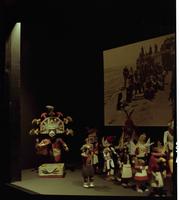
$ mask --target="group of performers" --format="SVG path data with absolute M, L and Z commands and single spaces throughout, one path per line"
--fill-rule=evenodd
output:
M 84 180 L 83 185 L 86 188 L 90 187 L 94 187 L 94 180 L 95 174 L 100 171 L 103 176 L 108 181 L 116 181 L 124 187 L 129 188 L 134 188 L 138 192 L 149 192 L 155 196 L 166 196 L 167 194 L 165 184 L 168 176 L 171 177 L 173 176 L 173 150 L 174 144 L 173 139 L 174 123 L 172 120 L 168 125 L 168 129 L 164 132 L 163 137 L 163 141 L 151 141 L 150 137 L 147 137 L 146 133 L 141 133 L 137 138 L 135 132 L 131 135 L 127 134 L 124 128 L 116 146 L 116 137 L 112 136 L 105 136 L 101 138 L 101 141 L 94 140 L 90 141 L 89 137 L 85 139 L 85 144 L 81 148 L 81 154 L 83 162 L 82 175 Z M 102 158 L 102 169 L 99 169 L 101 166 L 99 162 L 99 158 Z M 93 131 L 96 135 L 95 129 Z
M 106 181 L 115 181 L 122 185 L 123 187 L 130 188 L 134 187 L 137 192 L 145 192 L 149 191 L 156 196 L 166 196 L 167 192 L 165 188 L 165 184 L 167 176 L 173 176 L 173 160 L 174 138 L 174 120 L 170 121 L 167 130 L 164 131 L 163 137 L 163 141 L 151 141 L 151 138 L 145 133 L 136 133 L 134 125 L 130 117 L 132 112 L 127 115 L 128 116 L 119 138 L 110 135 L 99 137 L 97 128 L 92 128 L 88 130 L 84 143 L 80 148 L 81 152 L 83 187 L 87 188 L 91 187 L 95 187 L 95 174 L 102 175 Z M 73 135 L 73 131 L 70 126 L 72 119 L 70 116 L 65 116 L 60 112 L 54 112 L 54 107 L 47 105 L 47 112 L 42 113 L 40 117 L 32 120 L 33 127 L 30 131 L 30 134 L 36 136 L 36 141 L 35 148 L 39 161 L 38 165 L 45 163 L 58 163 L 62 162 L 61 155 L 62 150 L 69 151 L 69 147 L 64 141 L 62 135 Z

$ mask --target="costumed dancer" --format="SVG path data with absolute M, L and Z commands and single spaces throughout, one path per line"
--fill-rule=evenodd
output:
M 82 168 L 83 185 L 83 187 L 87 188 L 92 187 L 94 187 L 94 173 L 93 162 L 92 164 L 93 160 L 93 156 L 92 145 L 91 146 L 88 142 L 88 144 L 84 144 L 81 148 L 82 153 L 81 153 L 83 165 Z
M 171 164 L 173 161 L 173 157 L 174 141 L 174 122 L 172 119 L 172 121 L 168 123 L 168 130 L 167 130 L 164 132 L 163 141 L 164 146 L 167 157 L 167 174 L 168 174 L 172 175 L 173 171 L 173 166 Z
M 149 191 L 148 186 L 149 177 L 148 176 L 148 167 L 145 162 L 144 160 L 140 159 L 138 159 L 137 156 L 134 160 L 134 168 L 136 172 L 135 171 L 134 179 L 136 183 L 136 191 L 139 192 L 147 192 Z
M 124 146 L 122 155 L 121 160 L 122 165 L 121 176 L 121 182 L 123 187 L 130 187 L 130 181 L 132 177 L 132 170 L 130 160 L 128 149 L 128 147 L 126 146 Z
M 131 152 L 130 153 L 133 158 L 133 167 L 135 172 L 134 174 L 134 178 L 136 185 L 136 190 L 139 192 L 146 192 L 149 190 L 148 187 L 149 182 L 148 169 L 148 160 L 150 152 L 150 146 L 154 144 L 150 142 L 150 138 L 147 139 L 147 137 L 145 133 L 142 133 L 139 137 L 136 144 L 135 144 L 133 140 L 130 141 L 130 143 L 131 149 L 130 147 Z
M 168 131 L 167 129 L 164 133 L 163 140 L 163 142 L 165 149 L 167 161 L 167 168 L 166 166 L 167 175 L 171 177 L 172 181 L 171 182 L 173 183 L 174 182 L 173 169 L 173 159 L 174 143 L 174 120 L 171 120 L 168 124 Z M 171 191 L 173 194 L 173 185 L 172 183 L 171 186 Z
M 164 182 L 165 182 L 166 174 L 166 162 L 165 155 L 162 149 L 158 147 L 154 147 L 152 152 L 151 155 L 149 162 L 149 169 L 152 177 L 151 178 L 151 186 L 152 190 L 151 193 L 152 195 L 157 197 L 162 196 L 166 196 L 166 191 L 164 187 L 165 187 Z
M 124 129 L 123 130 L 122 135 L 121 135 L 118 146 L 114 147 L 118 150 L 118 163 L 117 178 L 116 176 L 117 181 L 121 182 L 123 187 L 129 187 L 130 185 L 130 181 L 132 177 L 132 170 L 130 160 L 129 151 L 129 139 L 128 135 L 125 134 Z
M 98 173 L 99 171 L 99 160 L 98 158 L 99 154 L 99 150 L 98 139 L 97 134 L 98 130 L 96 128 L 92 128 L 87 131 L 88 133 L 88 137 L 86 139 L 86 143 L 87 143 L 91 144 L 93 153 L 93 162 L 92 162 L 94 167 L 95 173 Z
M 40 157 L 44 158 L 43 160 L 50 162 L 60 162 L 61 160 L 61 154 L 62 146 L 66 152 L 67 151 L 70 150 L 69 149 L 67 145 L 63 140 L 60 135 L 73 135 L 73 131 L 70 127 L 71 121 L 72 123 L 72 119 L 70 116 L 64 117 L 62 113 L 60 112 L 54 112 L 54 106 L 48 105 L 46 107 L 47 111 L 42 113 L 39 119 L 36 118 L 32 120 L 33 130 L 32 128 L 29 132 L 30 135 L 35 135 L 36 137 L 36 142 L 35 149 L 36 147 L 38 157 Z
M 142 159 L 146 162 L 148 158 L 148 156 L 150 152 L 150 146 L 154 144 L 153 142 L 151 143 L 150 144 L 150 139 L 149 137 L 147 141 L 147 137 L 145 133 L 144 133 L 140 135 L 136 144 L 131 140 L 130 142 L 131 148 L 131 155 L 135 155 L 138 159 Z
M 174 135 L 173 137 L 174 129 L 174 122 L 172 119 L 172 121 L 168 123 L 168 131 L 167 129 L 164 133 L 163 139 L 163 143 L 165 148 L 165 151 L 170 153 L 171 152 L 173 151 L 174 143 Z
M 38 167 L 38 166 L 44 163 L 52 162 L 51 161 L 51 154 L 52 156 L 51 145 L 52 145 L 50 139 L 43 139 L 40 141 L 37 137 L 36 141 L 35 148 L 37 156 L 37 159 L 35 165 L 36 165 L 35 168 L 36 170 Z
M 117 155 L 117 154 L 114 147 L 113 146 L 112 141 L 113 143 L 113 136 L 107 136 L 106 139 L 102 138 L 102 142 L 103 148 L 104 146 L 103 153 L 104 163 L 103 172 L 106 173 L 106 180 L 113 180 L 115 179 L 114 174 L 114 170 L 115 166 L 114 161 L 114 155 L 118 156 Z
M 56 138 L 52 143 L 52 149 L 53 157 L 55 162 L 60 162 L 61 160 L 61 151 L 63 147 L 65 151 L 69 151 L 69 149 L 67 145 L 63 140 L 62 138 Z

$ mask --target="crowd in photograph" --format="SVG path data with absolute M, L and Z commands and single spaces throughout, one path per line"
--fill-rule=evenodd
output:
M 164 41 L 159 50 L 156 43 L 153 48 L 150 46 L 148 51 L 145 50 L 143 46 L 142 46 L 138 57 L 136 61 L 136 65 L 134 67 L 130 66 L 124 66 L 123 71 L 123 85 L 118 96 L 118 102 L 117 109 L 120 110 L 123 106 L 127 105 L 137 98 L 141 97 L 149 100 L 153 100 L 158 91 L 165 90 L 165 79 L 169 72 L 173 72 L 174 68 L 174 45 L 173 38 L 169 38 Z M 172 91 L 173 89 L 171 84 L 171 91 L 168 95 L 168 99 L 173 100 Z M 125 100 L 122 96 L 125 90 Z M 172 75 L 170 79 L 175 79 Z

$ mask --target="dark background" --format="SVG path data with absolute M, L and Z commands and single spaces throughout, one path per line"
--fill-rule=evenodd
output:
M 104 113 L 103 108 L 103 65 L 102 50 L 124 45 L 175 32 L 176 18 L 175 0 L 125 1 L 58 1 L 60 2 L 50 1 L 47 3 L 43 1 L 31 1 L 3 0 L 0 5 L 0 34 L 1 52 L 0 50 L 1 90 L 2 97 L 1 99 L 2 127 L 2 139 L 3 143 L 2 148 L 2 152 L 6 152 L 3 169 L 2 180 L 6 181 L 15 180 L 20 178 L 20 170 L 23 168 L 28 168 L 33 166 L 35 157 L 33 148 L 34 140 L 28 133 L 31 128 L 31 120 L 41 114 L 45 109 L 45 105 L 50 104 L 54 105 L 56 110 L 72 116 L 76 135 L 72 138 L 67 139 L 73 150 L 78 148 L 83 142 L 85 135 L 85 127 L 96 127 L 99 131 L 100 136 L 105 135 L 116 135 L 120 134 L 120 127 L 104 127 L 103 118 Z M 7 73 L 4 72 L 5 60 L 5 42 L 9 35 L 13 26 L 17 21 L 21 22 L 22 29 L 21 36 L 21 75 L 20 79 L 21 83 L 20 96 L 18 103 L 14 108 L 9 107 L 9 102 L 13 98 L 9 93 L 10 81 Z M 145 130 L 151 137 L 161 137 L 166 127 L 141 127 L 141 130 Z M 73 151 L 73 157 L 79 162 L 79 151 Z M 13 112 L 18 116 L 13 122 L 10 117 Z

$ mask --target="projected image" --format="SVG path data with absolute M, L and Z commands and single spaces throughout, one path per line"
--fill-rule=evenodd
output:
M 103 51 L 104 75 L 104 126 L 123 126 L 127 118 L 130 117 L 137 126 L 166 126 L 168 122 L 172 119 L 174 114 L 175 88 L 175 34 L 169 34 L 143 41 L 107 50 Z M 128 114 L 132 112 L 132 116 Z

